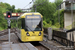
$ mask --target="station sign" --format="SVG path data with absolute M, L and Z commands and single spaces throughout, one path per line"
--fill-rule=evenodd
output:
M 41 16 L 39 15 L 28 15 L 27 14 L 26 19 L 41 19 Z

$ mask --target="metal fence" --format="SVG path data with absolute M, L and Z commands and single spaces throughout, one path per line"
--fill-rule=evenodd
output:
M 71 46 L 69 47 L 74 46 L 75 46 L 74 44 L 75 40 L 74 35 L 75 37 L 74 31 L 75 33 L 75 29 L 73 29 L 66 31 L 67 32 L 53 30 L 53 37 L 52 35 L 53 39 L 54 40 L 55 40 L 61 44 L 65 46 Z

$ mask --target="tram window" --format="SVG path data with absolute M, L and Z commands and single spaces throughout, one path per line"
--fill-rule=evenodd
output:
M 41 28 L 41 22 L 36 26 L 39 27 Z
M 21 29 L 21 19 L 19 19 L 18 22 L 18 28 Z
M 23 17 L 22 22 L 22 29 L 25 29 L 25 19 Z
M 25 31 L 41 31 L 42 30 L 42 26 L 40 25 L 42 25 L 42 21 L 40 19 L 36 20 L 38 19 L 34 20 L 36 19 L 32 20 L 28 19 L 30 20 L 26 20 L 26 27 L 27 25 L 26 29 L 28 30 Z

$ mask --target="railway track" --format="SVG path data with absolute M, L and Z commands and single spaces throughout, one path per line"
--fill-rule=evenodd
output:
M 50 43 L 47 43 L 48 41 L 46 39 L 43 42 L 37 43 L 37 42 L 31 42 L 32 45 L 35 46 L 38 50 L 52 50 L 52 49 L 56 50 L 58 48 L 58 50 L 60 50 L 60 48 L 58 48 L 57 46 L 55 46 L 55 44 L 56 42 L 51 41 L 51 42 L 49 41 Z M 14 44 L 17 44 L 17 43 L 22 43 L 18 40 L 18 37 L 16 36 L 16 33 L 14 33 L 14 32 L 17 32 L 14 29 L 13 30 L 11 30 L 11 42 L 13 42 Z M 2 34 L 0 33 L 1 36 L 0 36 L 0 45 L 2 42 L 8 42 L 8 33 L 3 33 L 3 31 L 2 31 Z M 49 36 L 46 34 L 46 38 L 48 38 L 47 36 Z M 13 32 L 13 31 L 15 31 Z M 5 31 L 6 32 L 6 31 Z M 56 45 L 57 45 L 57 44 Z
M 34 46 L 39 50 L 49 50 L 47 48 L 42 45 L 38 42 L 32 42 L 30 43 Z M 5 32 L 2 34 L 0 33 L 1 34 L 0 39 L 0 44 L 3 42 L 8 42 L 8 33 L 4 33 L 8 31 L 7 30 L 5 31 L 4 29 Z M 10 41 L 15 44 L 20 43 L 21 43 L 18 39 L 18 38 L 14 32 L 12 33 L 11 34 L 11 40 Z M 3 32 L 3 31 L 2 30 L 2 32 Z
M 37 48 L 39 49 L 37 50 L 49 50 L 49 49 L 45 47 L 38 42 L 31 42 L 31 44 L 35 46 Z

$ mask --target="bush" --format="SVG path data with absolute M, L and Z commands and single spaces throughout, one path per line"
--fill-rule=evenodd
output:
M 58 28 L 60 28 L 60 24 L 59 23 L 55 23 L 55 26 Z
M 50 23 L 53 23 L 51 21 L 48 23 L 45 21 L 43 21 L 43 27 L 47 28 L 52 26 L 51 25 Z

